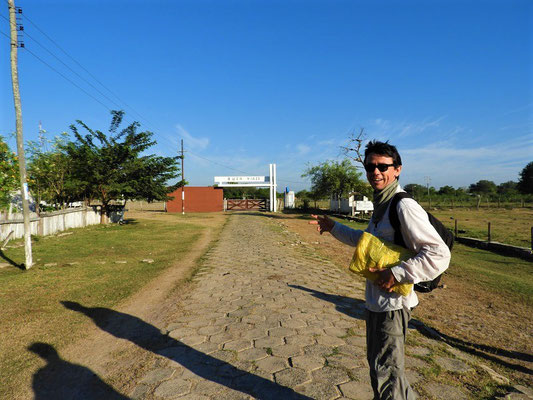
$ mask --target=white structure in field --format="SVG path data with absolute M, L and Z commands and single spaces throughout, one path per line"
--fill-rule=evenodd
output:
M 294 209 L 295 207 L 295 192 L 293 191 L 285 191 L 284 198 L 284 208 L 290 209 Z
M 363 212 L 363 213 L 373 211 L 373 203 L 365 196 L 363 196 L 362 200 L 355 200 L 355 194 L 351 194 L 348 199 L 344 198 L 339 199 L 333 198 L 330 199 L 330 210 L 352 215 L 353 216 Z
M 269 164 L 269 168 L 270 176 L 214 176 L 214 183 L 221 187 L 269 187 L 270 191 L 270 206 L 269 210 L 273 212 L 277 212 L 276 192 L 277 184 L 277 179 L 276 164 Z

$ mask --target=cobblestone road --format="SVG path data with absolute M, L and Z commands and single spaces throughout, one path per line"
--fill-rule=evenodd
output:
M 157 352 L 159 361 L 137 384 L 130 396 L 141 399 L 372 399 L 365 353 L 364 306 L 364 283 L 324 259 L 290 233 L 274 218 L 263 215 L 236 214 L 231 216 L 217 244 L 208 254 L 201 270 L 195 277 L 194 288 L 182 303 L 183 311 L 177 319 L 166 328 L 171 340 L 167 347 Z M 432 340 L 418 335 L 415 345 L 407 346 L 407 366 L 410 381 L 414 383 L 423 379 L 419 371 L 429 366 L 423 358 L 431 353 Z M 427 382 L 425 396 L 440 399 L 456 399 L 471 398 L 467 390 L 456 386 Z M 461 373 L 472 369 L 470 361 L 458 353 L 456 357 L 440 357 L 439 363 L 443 369 Z

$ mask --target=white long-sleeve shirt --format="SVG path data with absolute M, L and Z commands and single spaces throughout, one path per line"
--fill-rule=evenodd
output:
M 397 209 L 403 238 L 407 247 L 415 252 L 415 256 L 402 262 L 397 266 L 392 267 L 391 271 L 398 282 L 403 283 L 415 283 L 432 280 L 442 273 L 448 268 L 450 260 L 450 251 L 438 233 L 429 221 L 426 211 L 414 200 L 409 198 L 405 198 L 398 202 Z M 418 298 L 414 290 L 407 296 L 402 296 L 394 292 L 390 293 L 384 291 L 367 279 L 365 296 L 366 300 L 366 308 L 375 312 L 381 312 L 397 310 L 405 307 L 410 308 L 415 307 L 418 303 Z M 394 242 L 394 230 L 389 219 L 389 208 L 377 225 L 371 219 L 366 231 L 386 241 Z M 346 244 L 356 246 L 363 231 L 355 230 L 336 222 L 331 232 L 334 237 Z M 399 186 L 397 192 L 403 191 Z

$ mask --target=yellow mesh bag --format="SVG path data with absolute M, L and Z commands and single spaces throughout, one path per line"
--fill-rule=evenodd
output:
M 364 232 L 361 237 L 355 249 L 354 254 L 349 267 L 351 271 L 362 275 L 373 282 L 379 277 L 378 272 L 371 272 L 367 269 L 372 268 L 382 269 L 389 268 L 397 265 L 403 260 L 413 257 L 415 253 L 401 246 L 382 240 L 367 232 Z M 393 286 L 393 291 L 401 295 L 406 296 L 412 291 L 413 284 L 401 283 Z

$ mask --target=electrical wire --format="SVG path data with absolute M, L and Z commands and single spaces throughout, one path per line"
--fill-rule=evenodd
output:
M 0 33 L 1 34 L 5 36 L 11 41 L 11 37 L 3 32 L 1 30 Z
M 29 22 L 42 34 L 77 65 L 82 69 L 101 86 L 128 108 L 133 111 L 146 122 L 150 122 L 147 119 L 121 99 L 84 67 L 55 41 L 41 29 L 23 12 L 24 19 Z M 25 35 L 36 43 L 45 50 L 58 61 L 95 90 L 102 96 L 117 107 L 121 108 L 121 106 L 111 99 L 69 66 L 44 45 L 30 35 L 25 30 Z M 55 68 L 38 56 L 26 47 L 24 49 L 31 55 L 71 84 L 93 99 L 109 111 L 112 110 L 105 104 Z M 188 153 L 196 157 L 207 161 L 211 163 L 225 168 L 231 170 L 249 175 L 249 173 L 218 162 L 192 152 L 188 150 Z M 171 145 L 175 145 L 171 141 L 162 136 L 157 138 L 163 140 Z M 285 180 L 280 180 L 281 182 L 292 183 L 305 183 Z M 9 22 L 9 19 L 2 15 L 0 16 Z M 0 32 L 9 39 L 11 40 L 10 36 Z M 179 136 L 186 140 L 188 139 L 178 133 Z M 151 129 L 151 123 L 146 125 Z
M 80 63 L 75 59 L 55 41 L 40 28 L 24 13 L 22 13 L 24 19 L 31 23 L 35 28 L 49 40 L 76 64 L 101 86 L 117 99 L 125 106 L 146 122 L 151 122 L 119 97 L 119 96 L 106 86 Z M 119 108 L 123 107 L 119 104 L 111 99 L 90 82 L 69 66 L 50 50 L 36 39 L 25 31 L 25 36 L 27 36 L 41 47 L 72 72 L 95 90 L 102 96 Z M 5 16 L 1 15 L 0 16 L 8 21 L 9 21 Z
M 123 100 L 115 93 L 105 85 L 95 76 L 79 62 L 65 50 L 54 40 L 48 35 L 28 17 L 26 13 L 23 13 L 23 17 L 33 26 L 44 36 L 51 42 L 63 53 L 69 58 L 84 71 L 102 87 L 106 90 L 123 104 L 143 120 L 150 122 L 145 118 L 138 112 L 132 107 Z
M 103 106 L 105 108 L 110 111 L 112 110 L 106 105 L 98 99 L 78 85 L 59 71 L 53 67 L 34 53 L 30 50 L 28 48 L 24 48 L 27 52 L 37 59 L 42 63 L 62 77 L 80 90 L 93 99 Z

